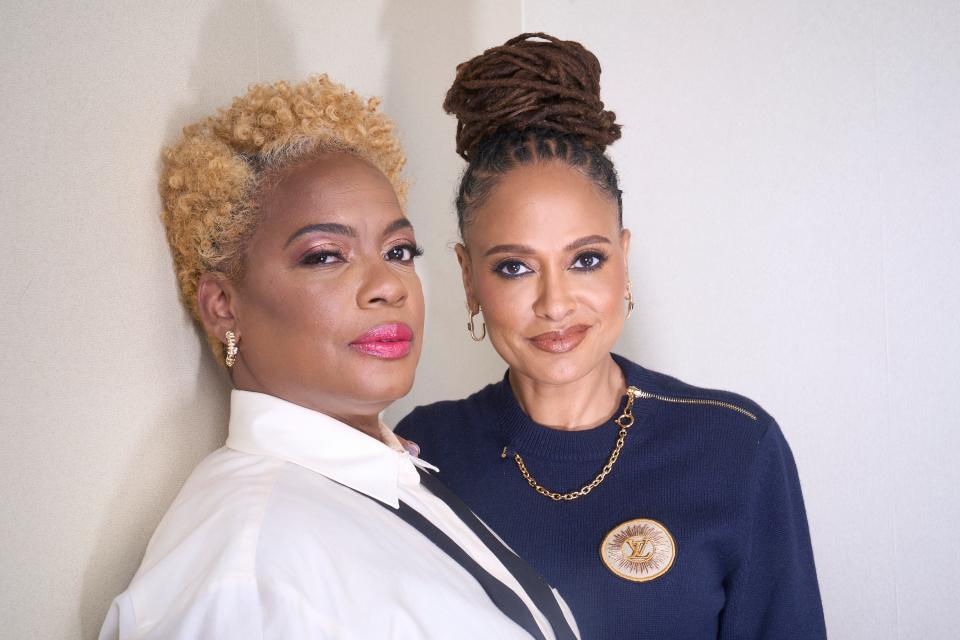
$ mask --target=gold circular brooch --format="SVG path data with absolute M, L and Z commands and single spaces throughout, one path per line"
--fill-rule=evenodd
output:
M 655 520 L 642 518 L 628 521 L 617 526 L 606 535 L 600 547 L 600 555 L 605 566 L 617 576 L 630 581 L 643 582 L 655 579 L 664 574 L 671 568 L 676 556 L 676 546 L 672 536 L 665 526 Z

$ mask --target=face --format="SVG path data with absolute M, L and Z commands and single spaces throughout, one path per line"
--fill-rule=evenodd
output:
M 347 154 L 332 154 L 286 171 L 272 189 L 261 195 L 262 219 L 246 251 L 245 271 L 241 282 L 227 283 L 223 294 L 229 297 L 229 321 L 239 337 L 239 355 L 232 371 L 237 388 L 261 391 L 348 421 L 355 416 L 373 415 L 410 390 L 420 352 L 423 327 L 423 300 L 420 282 L 413 265 L 418 252 L 413 230 L 404 216 L 390 182 L 374 166 Z
M 476 210 L 464 233 L 465 246 L 457 247 L 470 309 L 481 307 L 491 341 L 513 372 L 541 383 L 562 384 L 575 381 L 609 362 L 609 354 L 622 329 L 625 310 L 629 232 L 620 230 L 616 203 L 577 170 L 557 161 L 516 167 L 503 177 L 482 207 Z

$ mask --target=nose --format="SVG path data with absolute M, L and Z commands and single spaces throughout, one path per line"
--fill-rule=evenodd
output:
M 561 271 L 553 270 L 545 270 L 538 282 L 537 298 L 534 303 L 533 310 L 537 316 L 554 322 L 561 321 L 575 311 L 576 302 L 567 280 L 568 276 L 565 269 Z
M 357 303 L 360 308 L 372 308 L 378 306 L 387 306 L 398 307 L 404 304 L 408 296 L 408 289 L 400 275 L 386 262 L 382 260 L 373 260 L 366 268 L 363 275 L 363 279 L 357 293 Z

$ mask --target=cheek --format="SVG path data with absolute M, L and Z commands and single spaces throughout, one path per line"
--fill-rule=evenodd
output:
M 625 292 L 625 278 L 620 274 L 611 273 L 601 282 L 596 282 L 594 286 L 587 288 L 585 294 L 591 302 L 592 306 L 598 311 L 606 315 L 612 313 L 619 314 Z
M 425 311 L 424 306 L 424 299 L 421 281 L 416 273 L 412 273 L 403 279 L 408 293 L 408 306 L 417 324 L 415 328 L 418 333 L 422 333 Z
M 536 296 L 536 289 L 532 278 L 515 281 L 506 281 L 490 273 L 475 280 L 475 295 L 483 310 L 483 317 L 488 326 L 508 332 L 512 329 L 518 329 L 535 317 L 532 311 Z
M 318 279 L 304 278 L 277 277 L 267 278 L 252 285 L 248 291 L 246 308 L 251 321 L 257 322 L 261 329 L 275 336 L 278 344 L 304 334 L 329 335 L 330 329 L 340 325 L 334 319 L 343 315 L 343 310 L 348 308 L 350 293 L 344 285 L 336 280 L 326 283 Z
M 598 282 L 596 287 L 591 288 L 585 295 L 589 296 L 589 304 L 596 315 L 600 319 L 605 332 L 619 333 L 622 329 L 625 311 L 624 295 L 625 291 L 625 278 L 619 275 L 612 275 L 604 279 L 603 283 Z

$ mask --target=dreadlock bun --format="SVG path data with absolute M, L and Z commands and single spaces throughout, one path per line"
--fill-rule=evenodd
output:
M 621 136 L 620 126 L 615 121 L 615 113 L 605 109 L 600 97 L 600 65 L 597 57 L 578 42 L 561 40 L 544 33 L 524 33 L 459 65 L 455 79 L 445 98 L 443 109 L 458 118 L 456 141 L 457 154 L 469 161 L 485 138 L 497 132 L 536 129 L 576 136 L 601 152 Z

